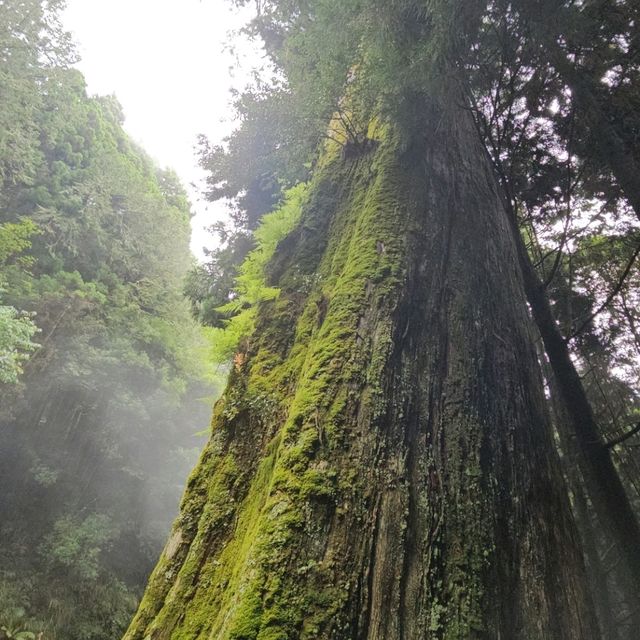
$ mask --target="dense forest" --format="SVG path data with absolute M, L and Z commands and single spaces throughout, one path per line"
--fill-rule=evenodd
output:
M 115 97 L 87 97 L 83 76 L 73 68 L 74 50 L 59 22 L 59 2 L 0 2 L 0 638 L 79 640 L 119 638 L 124 632 L 173 520 L 187 475 L 199 455 L 216 386 L 207 364 L 206 343 L 183 295 L 184 277 L 194 263 L 189 248 L 191 206 L 175 174 L 157 167 L 123 130 L 123 114 Z
M 246 89 L 233 97 L 239 125 L 222 144 L 200 138 L 200 163 L 207 173 L 207 198 L 229 203 L 229 222 L 217 225 L 219 247 L 197 266 L 188 254 L 189 204 L 174 174 L 159 170 L 122 130 L 122 114 L 115 98 L 88 98 L 58 15 L 63 2 L 0 1 L 2 67 L 0 71 L 0 296 L 0 638 L 167 640 L 636 640 L 640 616 L 640 6 L 627 0 L 230 0 L 229 5 L 255 7 L 243 33 L 264 47 L 264 64 Z M 211 363 L 228 370 L 227 388 L 214 406 L 208 443 L 197 440 L 212 405 Z M 204 447 L 168 534 L 183 481 L 199 444 Z M 140 603 L 137 599 L 163 537 L 166 543 Z

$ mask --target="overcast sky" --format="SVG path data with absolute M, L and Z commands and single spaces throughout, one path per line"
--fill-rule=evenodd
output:
M 240 60 L 223 50 L 231 32 L 245 22 L 248 14 L 231 9 L 226 0 L 69 0 L 64 19 L 66 28 L 72 32 L 82 59 L 78 65 L 86 77 L 90 94 L 116 94 L 124 109 L 126 129 L 160 165 L 174 168 L 186 186 L 202 179 L 193 150 L 198 134 L 203 133 L 213 140 L 222 140 L 234 126 L 229 103 L 230 86 L 242 87 L 245 78 L 238 66 L 246 73 L 258 60 L 258 54 L 246 43 L 240 43 Z M 202 245 L 212 246 L 216 240 L 202 230 L 223 215 L 223 205 L 207 205 L 198 199 L 197 190 L 189 189 L 196 214 L 193 223 L 192 250 L 200 258 Z

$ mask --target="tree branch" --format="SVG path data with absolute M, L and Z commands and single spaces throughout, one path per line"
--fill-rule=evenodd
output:
M 640 244 L 639 244 L 632 255 L 620 277 L 616 285 L 605 301 L 566 339 L 568 341 L 578 336 L 594 318 L 600 314 L 608 306 L 621 290 L 634 264 L 636 259 L 640 253 Z
M 640 432 L 640 422 L 638 422 L 631 430 L 624 434 L 608 442 L 603 443 L 603 447 L 606 449 L 610 449 L 624 442 Z

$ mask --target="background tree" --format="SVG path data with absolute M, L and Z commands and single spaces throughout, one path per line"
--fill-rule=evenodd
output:
M 558 425 L 570 450 L 577 440 L 583 443 L 571 456 L 571 464 L 582 467 L 582 478 L 590 487 L 590 503 L 598 514 L 582 537 L 601 536 L 601 567 L 612 579 L 618 609 L 604 635 L 632 637 L 637 613 L 637 506 L 634 472 L 622 467 L 618 450 L 633 432 L 633 416 L 637 401 L 637 383 L 628 354 L 635 320 L 628 315 L 622 323 L 614 321 L 618 297 L 634 282 L 638 226 L 633 216 L 633 185 L 616 176 L 616 164 L 633 146 L 634 117 L 630 108 L 638 88 L 634 49 L 637 45 L 636 9 L 628 3 L 539 3 L 527 4 L 496 4 L 477 45 L 465 61 L 473 79 L 477 120 L 513 212 L 523 229 L 528 251 L 521 251 L 524 272 L 529 275 L 529 299 L 542 334 L 564 406 Z M 602 247 L 616 247 L 607 263 L 602 261 Z M 573 485 L 576 495 L 584 488 Z

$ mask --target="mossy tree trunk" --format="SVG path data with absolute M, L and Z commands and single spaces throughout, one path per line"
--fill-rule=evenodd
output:
M 424 122 L 409 148 L 401 147 L 391 126 L 378 141 L 354 153 L 329 149 L 317 170 L 298 228 L 280 245 L 270 275 L 282 295 L 261 308 L 257 329 L 236 359 L 227 391 L 215 408 L 211 440 L 190 480 L 179 518 L 125 640 L 278 640 L 304 638 L 391 640 L 436 639 L 589 640 L 597 637 L 582 560 L 553 443 L 510 225 L 468 111 L 449 98 L 422 103 Z

